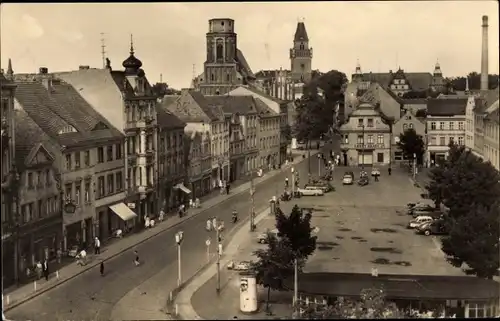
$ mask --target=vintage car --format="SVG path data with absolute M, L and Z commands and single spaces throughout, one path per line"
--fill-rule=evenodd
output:
M 301 196 L 323 196 L 324 194 L 323 190 L 317 187 L 310 186 L 303 188 L 299 188 L 298 191 Z

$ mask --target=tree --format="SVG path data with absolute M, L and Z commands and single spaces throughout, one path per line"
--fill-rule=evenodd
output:
M 166 95 L 178 95 L 181 93 L 177 90 L 169 87 L 167 83 L 156 83 L 152 86 L 152 90 L 156 97 L 161 98 L 162 98 Z
M 312 305 L 306 306 L 302 301 L 300 305 L 300 318 L 304 319 L 391 319 L 398 318 L 402 319 L 421 318 L 430 318 L 437 317 L 443 311 L 434 311 L 430 313 L 420 313 L 417 311 L 405 311 L 398 309 L 395 304 L 386 300 L 384 289 L 372 288 L 362 290 L 359 300 L 340 298 L 333 305 L 323 306 L 316 306 Z
M 466 76 L 450 78 L 446 78 L 445 80 L 450 83 L 452 88 L 456 91 L 465 91 L 466 87 L 467 79 L 469 84 L 469 90 L 480 90 L 480 82 L 481 75 L 476 72 L 471 72 Z M 494 89 L 498 87 L 498 82 L 499 76 L 495 74 L 489 74 L 488 77 L 488 89 Z
M 333 122 L 333 113 L 327 110 L 323 98 L 318 93 L 317 87 L 309 85 L 304 87 L 304 93 L 302 97 L 296 101 L 296 119 L 294 129 L 295 137 L 299 140 L 304 140 L 308 142 L 313 139 L 319 138 L 321 134 L 327 132 Z
M 413 160 L 416 154 L 416 159 L 419 164 L 423 163 L 422 162 L 423 156 L 425 149 L 425 144 L 421 135 L 418 135 L 414 129 L 411 128 L 404 131 L 399 137 L 400 141 L 398 142 L 398 146 L 402 151 L 404 155 L 407 159 Z
M 415 114 L 416 117 L 419 118 L 426 118 L 427 114 L 427 111 L 424 109 L 419 109 Z
M 312 235 L 313 228 L 311 226 L 311 220 L 312 216 L 310 212 L 304 214 L 304 211 L 295 204 L 288 218 L 279 208 L 276 213 L 276 227 L 278 231 L 278 237 L 288 240 L 294 256 L 293 259 L 303 260 L 307 259 L 315 250 L 317 237 Z
M 450 234 L 442 239 L 442 249 L 447 255 L 447 261 L 456 267 L 462 267 L 463 263 L 467 263 L 466 273 L 478 276 L 484 278 L 491 278 L 496 275 L 497 271 L 500 266 L 499 260 L 500 206 L 498 202 L 493 206 L 487 207 L 483 205 L 475 204 L 470 207 L 467 214 L 448 221 Z
M 273 290 L 282 291 L 287 290 L 284 285 L 284 280 L 293 275 L 294 271 L 292 250 L 289 242 L 285 239 L 279 239 L 268 232 L 267 239 L 267 248 L 256 250 L 254 253 L 258 260 L 252 264 L 251 270 L 255 271 L 256 277 L 256 283 L 267 289 L 267 298 L 266 309 L 269 310 L 270 292 Z

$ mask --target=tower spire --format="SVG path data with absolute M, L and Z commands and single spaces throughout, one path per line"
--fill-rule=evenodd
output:
M 130 54 L 133 55 L 134 55 L 133 39 L 133 34 L 130 34 Z
M 8 60 L 8 62 L 7 75 L 12 76 L 14 73 L 12 66 L 12 62 L 10 57 Z

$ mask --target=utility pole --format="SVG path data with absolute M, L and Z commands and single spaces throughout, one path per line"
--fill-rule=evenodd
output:
M 106 68 L 106 52 L 105 50 L 106 48 L 104 35 L 105 35 L 102 31 L 101 34 L 101 53 L 102 59 L 103 69 Z

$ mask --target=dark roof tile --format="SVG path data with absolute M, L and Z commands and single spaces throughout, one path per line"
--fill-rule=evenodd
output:
M 163 107 L 159 104 L 158 103 L 156 107 L 157 113 L 157 122 L 159 126 L 159 127 L 164 128 L 174 129 L 175 128 L 184 128 L 186 125 L 186 123 Z
M 296 31 L 294 36 L 294 40 L 295 42 L 304 41 L 309 41 L 309 40 L 305 26 L 304 22 L 298 22 L 297 24 Z
M 242 114 L 253 113 L 257 112 L 255 105 L 256 104 L 254 98 L 251 96 L 230 96 L 227 95 L 223 96 L 204 96 L 210 105 L 221 106 L 223 111 L 226 113 L 235 114 L 235 113 Z
M 461 115 L 465 115 L 465 113 L 467 102 L 467 98 L 457 99 L 446 99 L 438 98 L 436 99 L 429 99 L 427 105 L 427 115 L 432 116 L 448 116 Z

